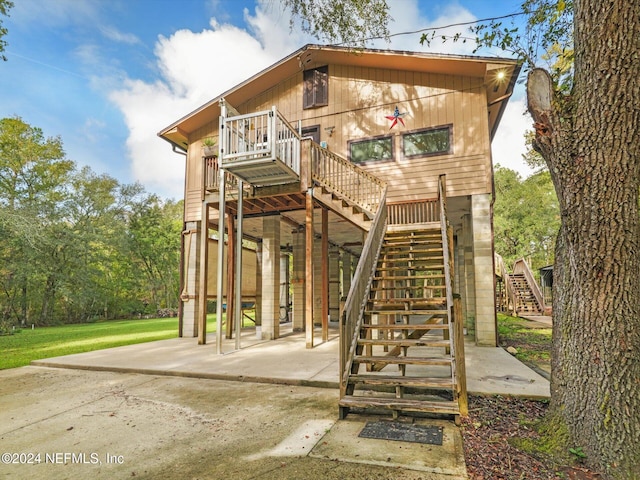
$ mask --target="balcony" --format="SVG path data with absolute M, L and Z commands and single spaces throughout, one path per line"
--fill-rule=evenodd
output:
M 225 118 L 222 125 L 221 148 L 222 155 L 220 167 L 249 184 L 260 187 L 292 183 L 299 180 L 300 170 L 300 135 L 274 107 L 270 110 Z

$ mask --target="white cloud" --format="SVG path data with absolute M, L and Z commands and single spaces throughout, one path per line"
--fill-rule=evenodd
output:
M 245 29 L 226 23 L 219 24 L 215 18 L 211 18 L 210 27 L 200 32 L 180 30 L 169 37 L 160 36 L 154 49 L 161 78 L 152 83 L 146 83 L 140 80 L 126 79 L 116 88 L 111 91 L 110 98 L 123 113 L 129 132 L 127 147 L 133 178 L 159 194 L 181 199 L 183 193 L 184 159 L 172 152 L 168 144 L 156 136 L 157 132 L 208 101 L 304 45 L 316 41 L 297 32 L 289 32 L 289 14 L 274 6 L 272 0 L 258 0 L 254 12 L 244 11 Z M 469 11 L 455 4 L 444 9 L 437 18 L 430 20 L 419 12 L 416 0 L 407 0 L 400 2 L 392 2 L 391 13 L 395 20 L 391 25 L 392 32 L 401 32 L 434 26 L 470 21 L 475 18 Z M 494 144 L 494 161 L 506 166 L 519 162 L 524 149 L 522 137 L 527 122 L 520 114 L 522 109 L 511 105 L 506 112 Z M 395 37 L 391 45 L 376 43 L 375 48 L 469 54 L 474 46 L 469 44 L 436 42 L 428 49 L 419 44 L 420 34 Z M 218 8 L 216 2 L 212 1 L 211 8 Z M 459 32 L 460 28 L 454 27 L 451 32 Z
M 494 166 L 499 165 L 517 171 L 525 178 L 534 172 L 524 161 L 522 157 L 526 152 L 524 137 L 525 132 L 531 129 L 533 122 L 530 116 L 526 111 L 526 106 L 524 98 L 516 99 L 511 98 L 505 110 L 497 132 L 492 143 L 492 153 Z
M 140 39 L 136 35 L 129 33 L 122 32 L 112 26 L 100 26 L 100 31 L 106 38 L 115 42 L 128 44 L 132 45 L 140 43 Z
M 172 152 L 168 144 L 156 136 L 157 132 L 208 101 L 302 46 L 304 39 L 297 35 L 290 35 L 288 28 L 274 28 L 274 23 L 282 21 L 283 13 L 257 5 L 254 16 L 245 11 L 245 20 L 250 31 L 228 24 L 219 24 L 213 17 L 210 22 L 211 28 L 198 32 L 179 30 L 169 37 L 160 36 L 154 49 L 161 78 L 154 83 L 146 83 L 140 80 L 126 79 L 121 86 L 111 92 L 110 98 L 123 113 L 129 132 L 127 147 L 134 179 L 144 184 L 148 189 L 173 198 L 181 198 L 183 194 L 184 159 Z

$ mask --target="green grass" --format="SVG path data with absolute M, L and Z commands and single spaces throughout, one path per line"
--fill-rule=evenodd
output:
M 512 346 L 518 349 L 517 358 L 525 363 L 546 364 L 550 363 L 550 359 L 552 336 L 552 329 L 517 317 L 513 317 L 498 313 L 498 327 L 499 341 L 500 345 L 505 347 Z
M 68 325 L 21 330 L 12 335 L 0 336 L 0 369 L 14 368 L 27 365 L 33 360 L 85 352 L 127 345 L 173 338 L 178 337 L 178 318 L 162 318 L 152 319 L 113 321 L 104 321 L 93 323 Z M 216 315 L 208 315 L 207 324 L 207 332 L 216 332 Z

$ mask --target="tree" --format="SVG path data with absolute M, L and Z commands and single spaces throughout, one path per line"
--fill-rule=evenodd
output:
M 640 109 L 637 105 L 640 92 L 640 2 L 624 0 L 527 0 L 522 3 L 522 13 L 527 17 L 524 30 L 502 26 L 500 21 L 490 21 L 473 28 L 479 46 L 496 46 L 516 52 L 527 64 L 530 73 L 527 84 L 528 107 L 535 122 L 535 148 L 545 159 L 558 197 L 561 223 L 556 246 L 554 280 L 554 330 L 551 393 L 551 410 L 558 430 L 566 427 L 569 442 L 586 453 L 588 462 L 601 468 L 611 478 L 640 479 L 640 293 L 640 230 L 639 211 L 640 167 Z M 537 68 L 538 60 L 547 61 L 549 71 Z M 345 5 L 360 3 L 353 0 L 334 0 Z M 306 14 L 303 9 L 293 13 Z
M 496 196 L 494 207 L 495 250 L 504 258 L 507 265 L 512 265 L 514 261 L 520 258 L 530 259 L 534 270 L 553 263 L 554 246 L 560 222 L 557 198 L 548 170 L 541 171 L 523 180 L 517 172 L 497 165 L 495 171 L 494 181 Z
M 529 63 L 527 86 L 528 108 L 535 122 L 534 148 L 545 160 L 558 197 L 561 223 L 555 250 L 551 420 L 557 431 L 567 429 L 570 446 L 582 448 L 589 462 L 604 471 L 611 478 L 640 479 L 640 327 L 640 227 L 638 206 L 640 183 L 640 110 L 636 105 L 640 89 L 640 4 L 623 0 L 596 1 L 528 0 L 521 5 L 528 18 L 524 35 L 495 23 L 475 28 L 480 45 L 498 45 L 516 52 Z M 536 45 L 545 50 L 542 59 L 550 63 L 549 71 L 536 67 Z
M 60 138 L 45 138 L 41 130 L 30 126 L 18 117 L 0 119 L 0 225 L 5 235 L 0 252 L 3 262 L 0 280 L 3 296 L 3 313 L 6 319 L 12 317 L 19 322 L 27 321 L 29 291 L 40 279 L 39 274 L 43 259 L 42 253 L 50 241 L 58 202 L 65 196 L 63 184 L 66 177 L 73 169 L 73 163 L 65 159 Z
M 8 32 L 6 28 L 3 25 L 2 16 L 9 16 L 9 11 L 14 5 L 12 1 L 8 0 L 0 0 L 0 58 L 5 61 L 7 60 L 6 56 L 3 53 L 7 44 L 7 42 L 3 38 Z
M 640 327 L 640 227 L 638 205 L 640 182 L 640 111 L 636 106 L 640 93 L 640 3 L 615 0 L 607 2 L 585 1 L 574 4 L 575 65 L 572 87 L 568 95 L 559 90 L 547 70 L 535 69 L 530 72 L 528 82 L 528 107 L 536 124 L 535 147 L 546 160 L 558 196 L 562 221 L 557 243 L 554 276 L 554 326 L 552 368 L 552 407 L 557 418 L 567 425 L 570 437 L 576 445 L 582 445 L 589 459 L 615 478 L 640 478 Z
M 322 41 L 356 46 L 364 46 L 367 40 L 373 38 L 389 38 L 388 22 L 391 18 L 389 14 L 389 8 L 385 0 L 282 0 L 283 4 L 291 10 L 291 27 L 295 26 L 295 19 L 300 20 L 303 31 L 312 35 Z

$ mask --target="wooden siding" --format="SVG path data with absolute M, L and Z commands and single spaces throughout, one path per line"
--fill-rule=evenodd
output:
M 329 102 L 327 106 L 308 109 L 302 109 L 302 71 L 240 105 L 233 105 L 242 113 L 269 109 L 273 104 L 296 127 L 299 121 L 302 126 L 320 125 L 320 140 L 327 142 L 328 149 L 348 159 L 348 141 L 383 135 L 394 135 L 394 161 L 364 163 L 364 168 L 389 184 L 387 200 L 393 202 L 436 197 L 438 176 L 446 172 L 448 196 L 463 196 L 491 192 L 491 163 L 485 87 L 481 78 L 456 76 L 343 65 L 329 65 Z M 202 165 L 201 138 L 218 134 L 218 120 L 190 133 L 187 172 L 186 212 L 187 220 L 199 220 Z M 404 158 L 402 152 L 402 134 L 410 131 L 452 124 L 452 153 L 445 155 Z M 391 122 L 384 117 L 392 115 L 396 105 L 404 117 L 405 127 L 399 124 L 390 129 Z M 329 127 L 336 127 L 332 135 L 325 131 Z

